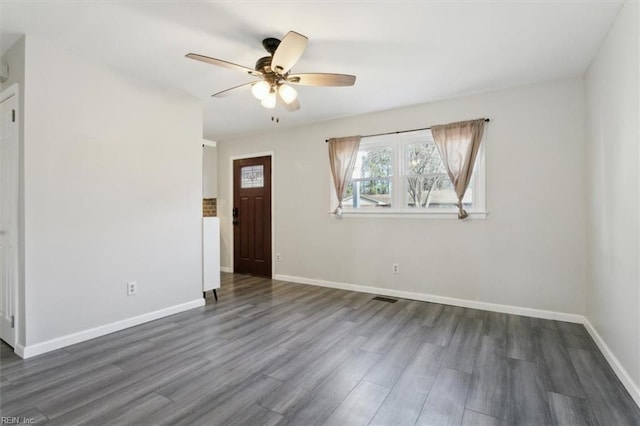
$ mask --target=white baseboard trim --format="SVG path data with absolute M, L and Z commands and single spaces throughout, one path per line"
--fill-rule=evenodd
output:
M 629 393 L 638 406 L 640 407 L 640 386 L 636 383 L 633 380 L 603 339 L 587 318 L 585 316 L 583 324 L 599 348 L 614 371 Z
M 231 267 L 221 266 L 220 269 L 221 272 L 232 273 L 233 273 L 233 269 Z
M 98 337 L 141 324 L 205 305 L 205 299 L 197 299 L 192 301 L 162 309 L 130 318 L 125 319 L 101 326 L 71 334 L 39 343 L 25 346 L 18 344 L 15 349 L 15 353 L 19 356 L 24 359 L 28 358 Z
M 434 295 L 351 284 L 277 274 L 274 279 L 291 282 L 353 291 L 437 303 L 496 312 L 569 322 L 583 324 L 603 354 L 622 383 L 636 403 L 640 408 L 640 387 L 633 380 L 603 339 L 585 316 L 581 315 L 499 304 L 438 296 Z
M 520 315 L 538 318 L 556 320 L 575 323 L 583 323 L 585 318 L 581 315 L 514 306 L 440 296 L 435 295 L 382 288 L 335 282 L 308 278 L 284 275 L 276 275 L 274 279 L 296 283 L 313 285 L 373 294 L 396 297 L 429 302 L 463 307 L 496 312 Z

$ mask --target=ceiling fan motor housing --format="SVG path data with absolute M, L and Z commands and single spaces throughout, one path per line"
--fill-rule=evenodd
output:
M 255 70 L 259 71 L 265 74 L 268 74 L 272 72 L 271 66 L 272 58 L 271 56 L 264 56 L 266 57 L 259 58 L 256 62 L 255 66 Z

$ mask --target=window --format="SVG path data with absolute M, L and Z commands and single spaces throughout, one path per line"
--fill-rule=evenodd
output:
M 393 172 L 392 168 L 393 164 L 392 158 L 393 154 L 393 149 L 389 146 L 376 146 L 372 144 L 365 146 L 361 142 L 356 163 L 352 177 L 351 185 L 347 189 L 347 193 L 342 206 L 357 208 L 382 207 L 391 207 L 391 191 Z
M 457 217 L 457 197 L 430 131 L 426 130 L 365 138 L 361 140 L 357 161 L 353 172 L 351 184 L 343 201 L 343 209 L 346 214 L 371 213 L 396 214 L 429 214 L 440 213 L 446 216 Z M 473 177 L 463 199 L 463 207 L 472 215 L 484 217 L 484 150 L 482 144 L 474 168 Z
M 264 186 L 263 179 L 263 165 L 257 165 L 253 166 L 245 166 L 241 168 L 241 188 L 261 188 Z

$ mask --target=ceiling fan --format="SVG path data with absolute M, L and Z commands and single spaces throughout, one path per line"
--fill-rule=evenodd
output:
M 318 86 L 353 86 L 357 77 L 352 75 L 325 73 L 313 73 L 291 74 L 290 70 L 300 58 L 308 42 L 308 38 L 294 31 L 289 31 L 282 40 L 274 38 L 267 38 L 262 41 L 262 45 L 270 55 L 258 59 L 254 69 L 235 64 L 227 61 L 192 53 L 186 54 L 187 58 L 239 71 L 260 79 L 213 94 L 212 97 L 224 97 L 250 87 L 254 96 L 261 101 L 262 106 L 270 109 L 275 108 L 277 100 L 289 111 L 296 111 L 301 107 L 297 97 L 297 93 L 292 85 Z

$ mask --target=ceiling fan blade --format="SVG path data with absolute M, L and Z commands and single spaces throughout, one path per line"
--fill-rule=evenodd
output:
M 319 73 L 304 73 L 302 74 L 292 74 L 287 77 L 287 81 L 293 84 L 312 86 L 351 86 L 355 84 L 356 76 L 343 74 Z
M 289 31 L 282 40 L 273 55 L 271 66 L 272 70 L 279 74 L 284 74 L 289 71 L 301 56 L 306 47 L 308 39 L 305 36 L 293 31 Z
M 259 81 L 252 81 L 254 82 L 247 83 L 224 90 L 225 91 L 218 92 L 210 96 L 220 98 L 229 96 L 242 91 L 246 89 L 250 89 L 252 85 L 258 82 Z
M 287 104 L 282 98 L 278 92 L 277 97 L 278 101 L 287 111 L 292 112 L 296 111 L 300 109 L 300 104 L 297 98 L 292 101 L 291 103 Z
M 197 54 L 191 53 L 185 55 L 187 58 L 196 60 L 210 64 L 219 66 L 238 71 L 258 77 L 263 76 L 262 72 L 226 61 Z

